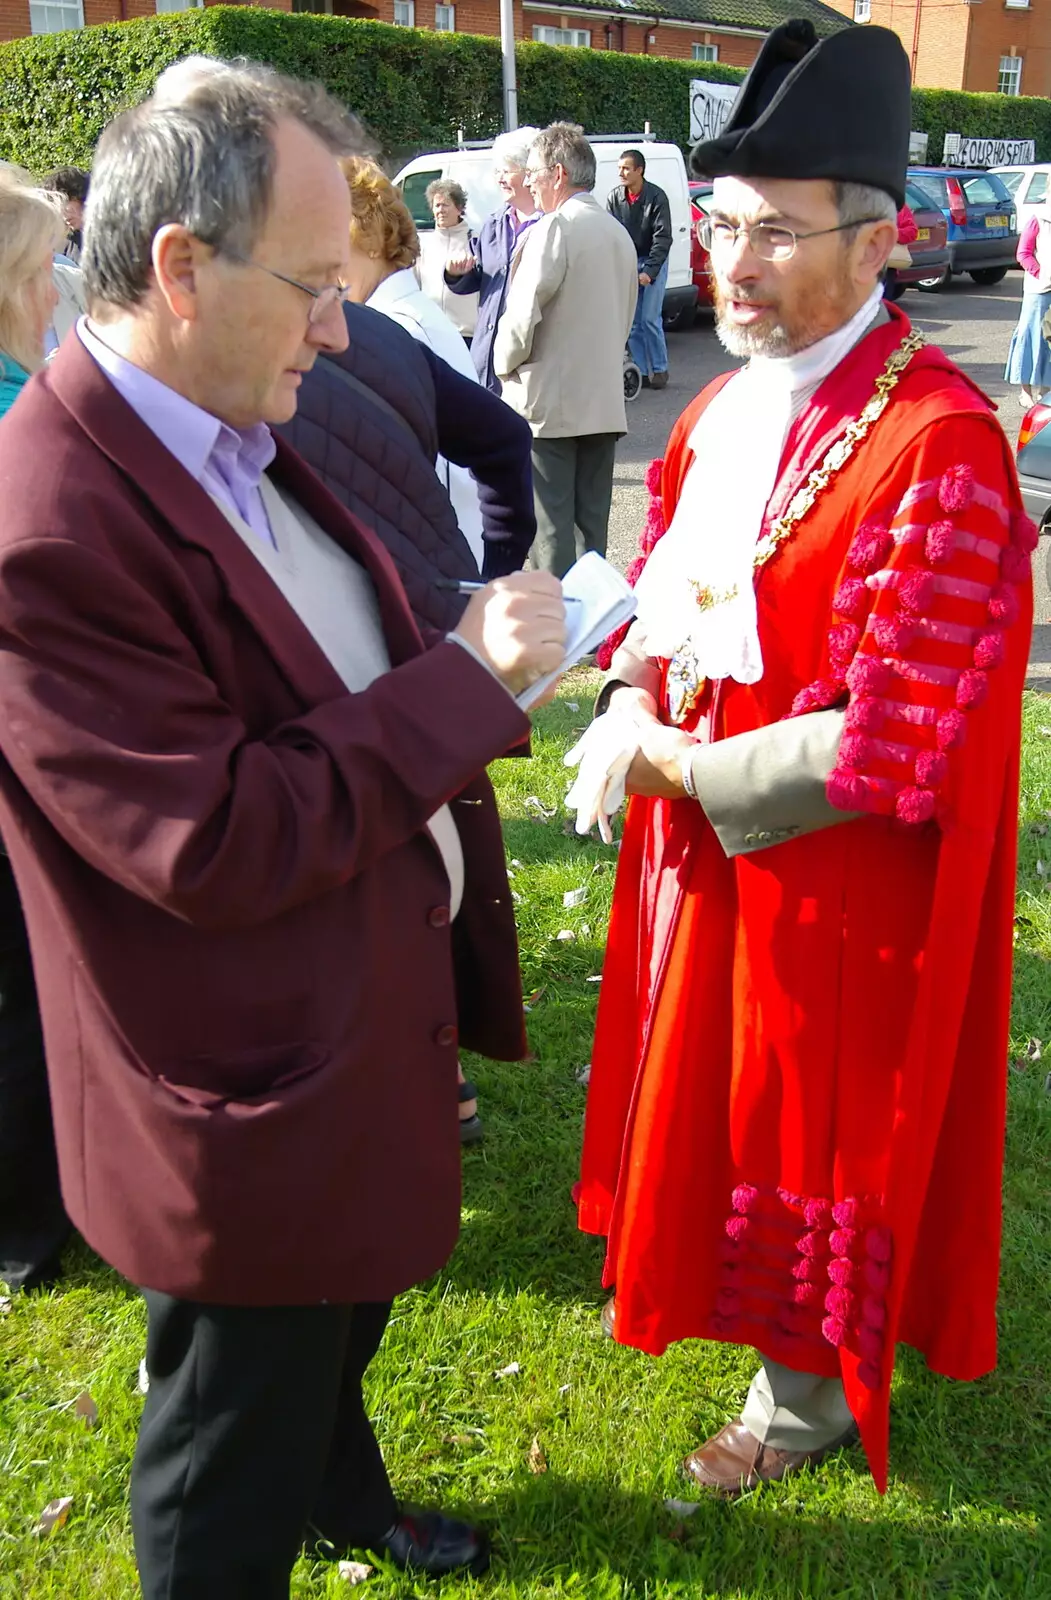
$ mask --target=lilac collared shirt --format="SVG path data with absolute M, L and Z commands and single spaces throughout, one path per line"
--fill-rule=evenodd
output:
M 82 316 L 76 324 L 76 332 L 90 355 L 108 376 L 119 394 L 191 476 L 211 495 L 239 514 L 257 536 L 272 546 L 276 544 L 259 488 L 260 479 L 277 452 L 270 430 L 262 423 L 241 434 L 112 350 Z

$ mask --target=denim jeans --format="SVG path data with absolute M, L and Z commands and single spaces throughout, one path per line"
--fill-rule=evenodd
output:
M 628 341 L 631 358 L 645 376 L 668 369 L 668 356 L 662 321 L 662 307 L 669 265 L 665 262 L 654 281 L 646 287 L 640 285 L 634 320 Z

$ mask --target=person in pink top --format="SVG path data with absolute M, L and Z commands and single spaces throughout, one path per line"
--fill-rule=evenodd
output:
M 1005 379 L 1020 386 L 1019 401 L 1025 408 L 1038 403 L 1051 388 L 1051 350 L 1041 328 L 1044 318 L 1051 307 L 1051 208 L 1046 202 L 1023 229 L 1016 257 L 1024 270 L 1022 299 L 1018 322 L 1012 337 L 1005 370 Z

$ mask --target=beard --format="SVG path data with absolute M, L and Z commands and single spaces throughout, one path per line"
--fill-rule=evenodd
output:
M 746 359 L 755 356 L 782 358 L 794 355 L 816 343 L 848 321 L 853 308 L 852 283 L 844 265 L 838 270 L 799 287 L 793 302 L 786 306 L 783 300 L 769 305 L 767 315 L 759 322 L 746 326 L 738 326 L 729 317 L 728 302 L 767 304 L 753 297 L 745 287 L 728 293 L 716 276 L 714 294 L 717 336 L 729 354 Z

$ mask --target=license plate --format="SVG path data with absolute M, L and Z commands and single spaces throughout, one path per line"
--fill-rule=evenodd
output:
M 929 241 L 931 236 L 930 229 L 921 227 L 917 232 L 917 241 Z
M 1008 222 L 1007 217 L 1002 215 L 987 215 L 985 219 L 985 226 L 988 228 L 995 228 L 1006 229 Z

